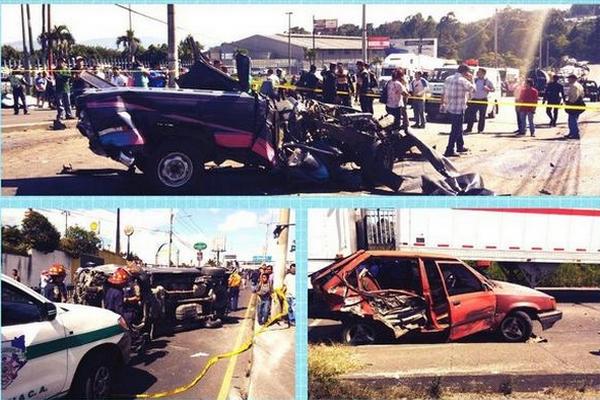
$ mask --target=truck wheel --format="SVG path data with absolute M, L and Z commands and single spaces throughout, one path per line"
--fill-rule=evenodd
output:
M 114 364 L 108 356 L 98 351 L 86 358 L 74 378 L 70 393 L 72 398 L 80 399 L 93 400 L 106 399 L 110 394 L 114 377 Z
M 161 144 L 149 159 L 144 172 L 153 187 L 163 192 L 171 194 L 186 194 L 198 189 L 201 177 L 204 170 L 204 165 L 201 152 L 198 148 L 198 144 L 185 141 L 179 142 L 170 141 Z
M 342 339 L 344 344 L 355 346 L 360 345 L 366 345 L 375 343 L 378 339 L 376 327 L 371 323 L 361 320 L 345 322 L 342 334 Z
M 506 316 L 502 322 L 500 328 L 500 332 L 503 338 L 508 342 L 523 342 L 530 338 L 533 330 L 533 324 L 529 315 L 522 311 L 515 311 Z

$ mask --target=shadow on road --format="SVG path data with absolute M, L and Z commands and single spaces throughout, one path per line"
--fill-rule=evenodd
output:
M 113 388 L 113 394 L 112 398 L 121 399 L 134 399 L 136 394 L 145 393 L 152 385 L 156 383 L 158 379 L 153 375 L 148 372 L 141 369 L 130 366 L 126 366 L 117 376 Z

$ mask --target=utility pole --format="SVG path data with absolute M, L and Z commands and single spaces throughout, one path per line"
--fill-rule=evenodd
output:
M 363 4 L 362 7 L 362 55 L 363 61 L 368 63 L 367 44 L 367 37 L 366 16 L 366 4 Z
M 172 88 L 176 87 L 176 80 L 178 76 L 179 68 L 177 46 L 175 30 L 175 10 L 173 4 L 168 4 L 167 7 L 168 16 L 167 20 L 168 30 L 168 63 L 169 73 L 168 86 Z
M 288 76 L 291 76 L 291 18 L 292 12 L 285 12 L 288 16 L 288 72 Z
M 116 231 L 116 238 L 115 253 L 118 255 L 120 255 L 120 208 L 117 208 L 117 212 Z
M 542 24 L 540 32 L 539 43 L 539 48 L 538 65 L 538 69 L 542 69 L 542 53 L 543 41 L 544 25 L 544 21 L 542 21 Z
M 64 210 L 60 213 L 63 214 L 65 217 L 65 225 L 64 236 L 66 237 L 68 226 L 68 218 L 71 214 L 68 210 Z
M 316 40 L 315 36 L 316 34 L 315 21 L 315 17 L 313 14 L 313 20 L 312 39 L 312 51 L 313 57 L 316 57 Z M 311 63 L 312 64 L 313 64 L 312 60 Z
M 129 4 L 128 7 L 129 27 L 129 32 L 128 32 L 131 36 L 128 45 L 129 58 L 129 62 L 133 63 L 134 52 L 133 49 L 133 41 L 132 20 L 132 13 L 131 4 Z
M 34 52 L 33 43 L 32 29 L 31 22 L 31 17 L 30 4 L 26 4 L 26 9 L 27 21 L 28 29 L 29 45 L 29 49 L 30 55 L 32 58 Z
M 52 69 L 53 58 L 52 51 L 53 44 L 51 39 L 49 39 L 47 44 L 48 56 L 48 70 L 51 71 Z M 52 31 L 51 16 L 51 4 L 47 4 L 46 6 L 47 12 L 47 31 L 50 35 Z
M 30 55 L 28 49 L 27 43 L 27 39 L 25 25 L 25 17 L 24 4 L 21 4 L 21 10 L 20 8 L 21 13 L 22 33 L 23 54 L 24 56 L 24 66 L 26 70 L 25 78 L 29 84 L 30 82 Z
M 494 20 L 494 57 L 495 67 L 498 68 L 498 11 L 499 10 L 495 9 Z
M 550 64 L 549 61 L 550 43 L 550 42 L 548 39 L 546 42 L 546 67 L 548 68 Z
M 172 251 L 173 235 L 173 221 L 174 217 L 173 213 L 173 209 L 170 209 L 170 223 L 169 234 L 168 255 L 168 265 L 170 268 L 171 264 Z
M 42 30 L 41 35 L 42 39 L 41 43 L 42 49 L 42 58 L 43 60 L 46 56 L 46 40 L 44 39 L 46 31 L 46 4 L 42 4 Z
M 273 272 L 273 286 L 277 288 L 282 287 L 287 267 L 287 257 L 289 240 L 290 218 L 290 209 L 285 208 L 280 210 L 279 220 L 278 225 L 283 227 L 277 239 L 277 257 Z M 279 301 L 275 301 L 272 309 L 271 316 L 278 315 L 281 311 Z

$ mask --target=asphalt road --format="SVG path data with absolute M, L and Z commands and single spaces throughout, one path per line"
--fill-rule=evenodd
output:
M 240 310 L 229 315 L 228 319 L 221 328 L 213 329 L 201 328 L 178 332 L 168 336 L 160 337 L 154 340 L 144 356 L 135 356 L 119 377 L 113 392 L 120 398 L 132 398 L 134 394 L 161 392 L 185 385 L 193 380 L 212 356 L 231 351 L 240 335 L 245 335 L 253 322 L 254 308 L 247 310 L 251 297 L 250 289 L 241 291 L 239 304 Z M 237 364 L 238 360 L 224 359 L 215 364 L 198 384 L 188 391 L 168 398 L 208 400 L 224 400 L 229 391 L 233 375 L 238 372 L 241 366 Z
M 600 135 L 593 135 L 600 125 L 600 111 L 585 112 L 581 118 L 582 141 L 561 140 L 567 132 L 566 113 L 560 112 L 557 128 L 549 128 L 544 110 L 536 112 L 537 137 L 515 137 L 513 132 L 516 128 L 514 107 L 502 104 L 497 118 L 487 120 L 485 134 L 466 135 L 465 142 L 470 151 L 452 161 L 460 173 L 477 173 L 482 177 L 485 187 L 500 195 L 600 195 L 600 186 L 597 181 L 600 171 L 597 155 L 600 150 Z M 17 127 L 29 118 L 38 123 L 49 122 L 55 115 L 51 111 L 32 111 L 31 116 L 11 116 L 11 110 L 2 110 L 3 126 L 18 126 L 2 132 L 2 195 L 133 195 L 158 194 L 150 189 L 140 172 L 133 175 L 126 174 L 125 167 L 115 161 L 94 155 L 88 148 L 87 140 L 73 128 L 62 131 L 51 131 L 37 125 L 31 129 Z M 356 194 L 395 194 L 385 187 L 367 188 L 361 185 L 359 173 L 348 165 L 348 172 L 340 181 L 321 186 L 301 184 L 287 181 L 283 176 L 258 169 L 243 169 L 234 163 L 225 163 L 222 167 L 210 166 L 203 183 L 196 195 L 255 195 L 318 194 L 323 195 Z M 399 193 L 420 194 L 421 175 L 435 179 L 442 178 L 416 151 L 395 164 L 394 171 L 405 178 Z M 448 140 L 449 124 L 428 123 L 427 128 L 412 131 L 425 142 L 442 153 Z M 60 174 L 64 166 L 71 166 L 78 174 Z M 375 116 L 384 114 L 384 106 L 376 101 Z M 591 77 L 600 78 L 600 66 L 594 66 Z M 515 99 L 505 98 L 510 103 Z
M 596 371 L 600 374 L 600 338 L 598 331 L 600 324 L 600 303 L 559 303 L 557 308 L 563 311 L 563 319 L 550 329 L 542 332 L 539 322 L 535 324 L 534 333 L 544 340 L 540 342 L 506 344 L 493 333 L 480 333 L 452 343 L 446 343 L 443 337 L 421 335 L 402 338 L 395 343 L 390 343 L 362 346 L 357 347 L 353 352 L 359 361 L 364 361 L 365 367 L 355 373 L 377 376 L 386 376 L 395 374 L 399 376 L 442 375 L 478 375 L 512 373 L 558 373 L 583 371 L 589 373 Z M 341 333 L 341 326 L 337 321 L 323 320 L 311 320 L 309 324 L 308 343 L 338 343 Z

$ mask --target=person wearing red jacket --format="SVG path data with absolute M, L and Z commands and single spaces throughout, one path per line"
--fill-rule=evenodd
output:
M 524 103 L 529 105 L 518 105 L 519 115 L 519 132 L 516 136 L 523 136 L 526 132 L 526 120 L 529 125 L 530 134 L 533 138 L 535 134 L 534 115 L 539 95 L 538 90 L 534 88 L 534 83 L 532 79 L 527 79 L 525 87 L 520 93 L 516 103 Z

